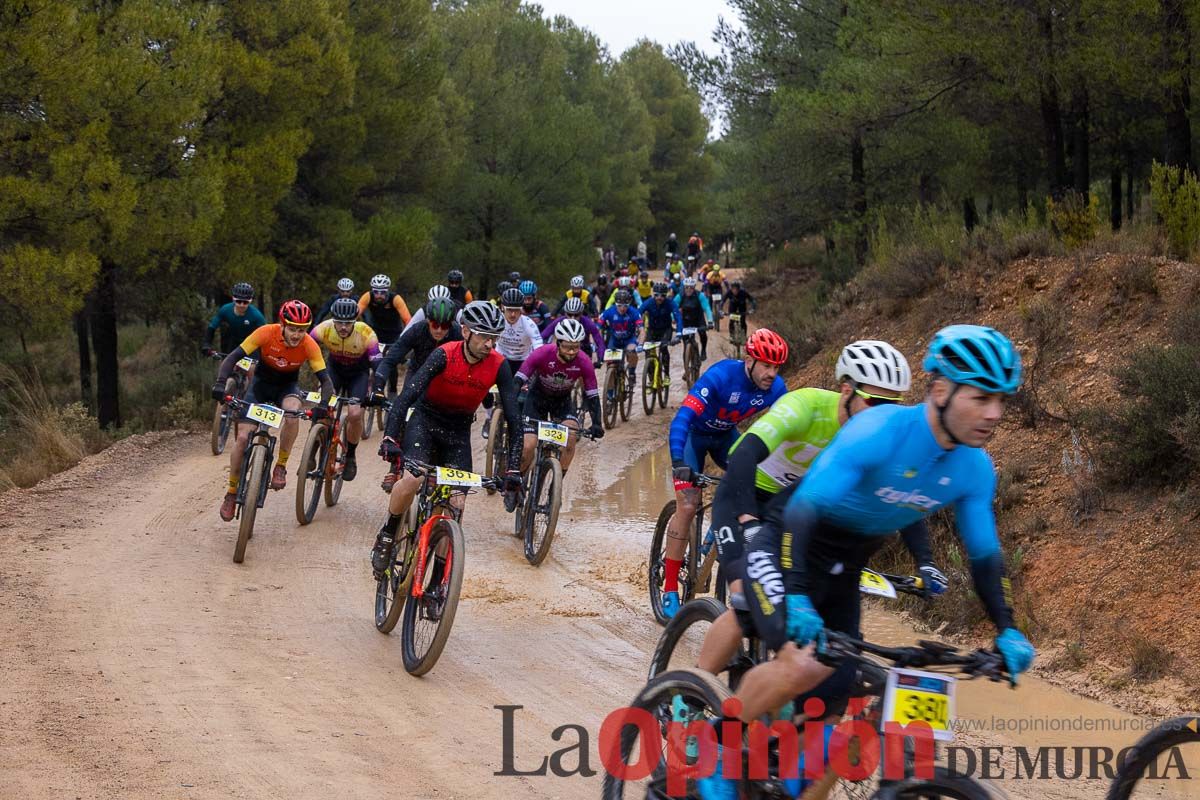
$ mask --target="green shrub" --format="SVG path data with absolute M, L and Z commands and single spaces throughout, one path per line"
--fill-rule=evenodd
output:
M 1099 202 L 1095 195 L 1068 192 L 1061 201 L 1055 202 L 1053 198 L 1047 197 L 1047 212 L 1052 229 L 1068 248 L 1076 248 L 1095 237 L 1100 227 Z
M 1153 207 L 1163 225 L 1171 254 L 1180 259 L 1188 259 L 1200 245 L 1200 182 L 1193 173 L 1179 167 L 1163 165 L 1155 161 L 1152 166 L 1150 185 Z

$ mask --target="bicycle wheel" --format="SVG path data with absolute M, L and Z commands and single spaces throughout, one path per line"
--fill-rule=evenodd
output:
M 412 547 L 418 526 L 417 519 L 416 500 L 405 514 L 400 524 L 400 535 L 394 546 L 393 564 L 377 584 L 375 611 L 375 625 L 380 632 L 387 634 L 391 632 L 399 620 L 411 587 Z
M 525 557 L 532 566 L 539 566 L 548 554 L 556 529 L 562 494 L 562 469 L 558 458 L 544 457 L 539 461 L 536 483 L 529 489 L 529 496 L 533 498 L 530 504 L 525 527 L 524 542 Z
M 450 519 L 441 519 L 434 527 L 429 540 L 429 560 L 424 580 L 422 597 L 408 597 L 403 614 L 402 639 L 402 655 L 405 670 L 415 676 L 423 675 L 433 668 L 441 654 L 452 627 L 461 589 L 465 557 L 465 545 L 462 531 L 458 523 Z M 446 568 L 439 571 L 434 554 L 443 548 Z
M 235 426 L 235 414 L 231 414 L 224 403 L 218 403 L 215 408 L 210 439 L 210 446 L 213 455 L 220 455 L 224 450 L 230 430 Z M 225 386 L 226 395 L 237 395 L 237 380 L 233 377 L 228 377 Z
M 603 402 L 603 420 L 605 428 L 610 430 L 615 427 L 618 414 L 617 408 L 620 398 L 617 393 L 619 389 L 618 374 L 619 367 L 609 367 L 606 372 Z
M 695 344 L 690 344 L 685 353 L 685 382 L 689 389 L 698 379 L 700 372 L 700 361 L 699 352 Z
M 616 775 L 606 771 L 602 792 L 603 800 L 619 800 L 623 798 L 667 798 L 664 762 L 668 757 L 667 748 L 671 746 L 663 737 L 666 720 L 661 717 L 662 709 L 669 709 L 674 697 L 682 697 L 694 714 L 694 721 L 711 722 L 721 718 L 721 706 L 732 694 L 711 675 L 695 669 L 680 669 L 663 673 L 649 682 L 629 705 L 630 709 L 647 712 L 660 722 L 654 730 L 636 724 L 637 716 L 628 717 L 629 722 L 621 727 L 619 739 L 610 745 L 618 748 L 617 753 L 610 753 L 605 763 L 640 764 L 641 757 L 658 755 L 658 760 L 650 774 L 637 778 L 630 775 Z M 691 760 L 686 754 L 675 751 L 672 762 L 683 770 Z M 697 797 L 693 778 L 686 775 L 686 798 Z M 648 741 L 640 741 L 644 733 Z
M 698 661 L 701 645 L 707 630 L 726 610 L 724 605 L 711 597 L 701 597 L 683 604 L 675 616 L 668 621 L 652 655 L 648 678 L 651 679 L 673 669 L 694 667 Z
M 665 566 L 665 548 L 667 537 L 667 527 L 676 510 L 676 501 L 672 500 L 665 504 L 659 515 L 652 540 L 648 564 L 648 574 L 651 608 L 657 622 L 661 625 L 666 625 L 669 619 L 662 610 L 662 589 Z M 690 536 L 678 578 L 680 601 L 685 602 L 692 598 L 694 590 L 694 578 L 696 571 L 696 559 L 694 543 Z
M 959 776 L 942 767 L 935 767 L 932 778 L 911 778 L 894 782 L 881 782 L 876 789 L 869 780 L 859 784 L 840 781 L 831 797 L 872 797 L 878 800 L 918 800 L 941 797 L 959 800 L 988 800 L 994 796 L 984 785 L 967 776 Z
M 503 470 L 506 464 L 508 447 L 507 438 L 507 427 L 501 408 L 495 408 L 489 427 L 489 436 L 486 448 L 486 469 L 489 476 L 494 475 Z M 496 494 L 496 489 L 487 486 L 486 491 L 488 495 Z
M 537 474 L 532 463 L 530 467 L 523 475 L 523 493 L 520 501 L 513 510 L 514 522 L 513 536 L 521 540 L 527 538 L 526 527 L 532 515 L 531 509 L 536 493 L 536 488 L 534 484 Z
M 1196 745 L 1200 740 L 1200 717 L 1178 717 L 1161 723 L 1136 742 L 1121 763 L 1106 796 L 1107 800 L 1125 800 L 1129 798 L 1196 797 L 1200 792 L 1185 781 L 1173 781 L 1163 779 L 1172 775 L 1172 769 L 1177 776 L 1180 764 L 1195 763 L 1200 750 Z M 1179 749 L 1185 745 L 1192 745 L 1184 750 Z
M 362 433 L 360 438 L 364 441 L 369 439 L 374 428 L 375 419 L 378 409 L 373 406 L 365 409 L 363 415 Z
M 621 388 L 619 396 L 621 401 L 619 408 L 622 421 L 627 421 L 630 417 L 632 413 L 633 403 L 633 389 L 629 384 L 629 376 L 627 370 L 622 370 L 621 380 L 620 378 Z
M 657 358 L 653 359 L 647 358 L 643 371 L 642 390 L 642 403 L 645 414 L 649 416 L 653 413 L 657 399 L 657 393 L 656 386 L 657 382 L 658 362 Z
M 267 465 L 267 447 L 261 444 L 253 444 L 246 476 L 245 499 L 242 505 L 238 536 L 233 557 L 235 564 L 243 562 L 248 541 L 252 535 L 259 497 L 262 493 L 266 479 Z
M 658 403 L 661 408 L 665 410 L 668 406 L 669 392 L 670 388 L 669 361 L 664 360 L 660 354 L 659 365 L 659 376 Z
M 323 472 L 325 476 L 324 485 L 324 502 L 327 507 L 335 506 L 339 500 L 344 481 L 343 474 L 345 455 L 348 450 L 345 440 L 345 422 L 344 417 L 341 422 L 339 440 L 328 448 Z
M 325 465 L 327 454 L 328 429 L 324 424 L 315 423 L 311 426 L 303 451 L 297 478 L 295 496 L 295 510 L 297 519 L 300 525 L 307 525 L 312 521 L 321 498 L 325 476 Z

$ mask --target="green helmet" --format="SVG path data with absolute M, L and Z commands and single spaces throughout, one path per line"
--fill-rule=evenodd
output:
M 454 318 L 457 308 L 454 302 L 448 298 L 438 297 L 428 301 L 424 310 L 425 316 L 427 320 L 441 325 L 449 324 Z

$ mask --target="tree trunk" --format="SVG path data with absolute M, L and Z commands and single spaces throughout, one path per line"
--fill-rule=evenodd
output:
M 1132 165 L 1127 167 L 1126 176 L 1126 206 L 1125 219 L 1132 220 L 1135 211 L 1134 206 L 1134 178 Z
M 1017 181 L 1017 196 L 1019 209 L 1023 215 L 1028 208 L 1029 202 L 1028 185 L 1024 165 L 1022 164 L 1018 166 Z
M 1065 154 L 1065 145 L 1062 124 L 1062 114 L 1058 94 L 1056 78 L 1052 73 L 1047 72 L 1041 77 L 1040 102 L 1048 170 L 1048 180 L 1051 196 L 1057 200 L 1062 198 L 1068 185 Z M 1053 21 L 1050 11 L 1046 11 L 1041 16 L 1040 22 L 1048 64 L 1056 64 Z
M 485 219 L 482 227 L 484 256 L 483 261 L 483 281 L 479 290 L 480 294 L 477 299 L 488 299 L 493 284 L 492 279 L 492 247 L 494 235 L 493 220 L 493 207 L 489 204 L 486 210 Z
M 1166 78 L 1165 117 L 1165 127 L 1166 137 L 1164 155 L 1166 164 L 1181 167 L 1196 172 L 1191 152 L 1190 101 L 1190 84 L 1193 58 L 1192 51 L 1192 38 L 1183 0 L 1162 0 L 1161 13 L 1163 24 L 1163 74 Z
M 855 250 L 856 264 L 865 265 L 868 249 L 867 224 L 866 218 L 867 204 L 865 184 L 864 149 L 861 133 L 856 130 L 851 143 L 851 182 L 850 193 L 854 219 L 855 237 Z
M 94 409 L 91 372 L 92 371 L 87 310 L 86 307 L 74 315 L 74 324 L 79 354 L 79 373 L 81 400 L 89 410 Z
M 1114 163 L 1111 169 L 1110 176 L 1110 221 L 1112 230 L 1117 232 L 1120 228 L 1122 223 L 1122 215 L 1121 211 L 1122 195 L 1121 173 L 1119 167 Z
M 978 215 L 976 205 L 973 197 L 968 196 L 963 199 L 963 213 L 964 225 L 967 231 L 971 233 L 978 223 Z
M 102 261 L 91 309 L 91 328 L 92 344 L 95 351 L 97 375 L 97 418 L 101 428 L 120 427 L 119 392 L 116 304 L 116 266 L 106 261 Z
M 1075 191 L 1086 198 L 1090 192 L 1089 114 L 1088 95 L 1086 89 L 1080 89 L 1073 93 L 1072 102 L 1073 109 L 1072 118 L 1073 183 Z
M 932 204 L 934 199 L 933 176 L 926 172 L 922 172 L 919 178 L 918 193 L 918 201 L 921 206 L 928 206 Z

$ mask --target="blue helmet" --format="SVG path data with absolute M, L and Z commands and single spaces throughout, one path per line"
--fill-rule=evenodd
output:
M 519 283 L 519 290 L 523 296 L 536 296 L 538 289 L 536 283 L 531 280 L 525 280 Z
M 1010 395 L 1016 392 L 1021 383 L 1021 369 L 1020 356 L 1009 339 L 994 328 L 975 325 L 953 325 L 942 329 L 934 336 L 922 365 L 926 371 L 938 374 L 955 383 L 971 385 L 986 392 Z

